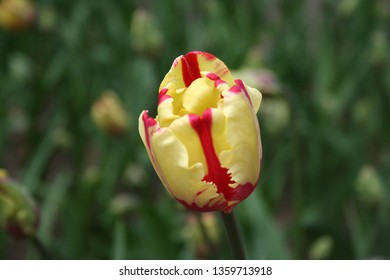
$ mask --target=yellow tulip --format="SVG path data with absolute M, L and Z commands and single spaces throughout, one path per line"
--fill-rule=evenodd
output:
M 191 52 L 177 58 L 159 87 L 158 114 L 156 118 L 148 117 L 148 111 L 143 111 L 139 118 L 139 131 L 153 165 L 164 186 L 183 205 L 195 211 L 222 211 L 229 214 L 236 205 L 252 193 L 259 179 L 262 154 L 261 140 L 258 120 L 256 114 L 260 106 L 262 96 L 259 91 L 246 85 L 240 80 L 235 80 L 224 63 L 212 55 L 204 52 Z
M 4 170 L 0 169 L 0 226 L 15 237 L 19 237 L 30 236 L 34 234 L 37 228 L 39 221 L 38 210 L 30 194 L 20 185 L 10 179 Z
M 108 132 L 114 135 L 120 136 L 126 133 L 129 123 L 129 116 L 123 107 L 121 102 L 119 98 L 115 92 L 111 90 L 105 90 L 99 100 L 98 100 L 92 105 L 91 112 L 92 118 L 96 125 L 104 131 Z
M 4 0 L 0 2 L 0 25 L 8 29 L 15 30 L 20 30 L 24 29 L 32 24 L 36 16 L 36 9 L 34 5 L 28 0 Z

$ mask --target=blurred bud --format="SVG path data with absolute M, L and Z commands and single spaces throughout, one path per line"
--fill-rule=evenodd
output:
M 117 195 L 112 198 L 109 204 L 109 212 L 111 213 L 115 216 L 120 216 L 132 211 L 138 208 L 139 204 L 139 202 L 137 198 L 131 195 L 123 193 Z
M 73 144 L 73 139 L 71 133 L 65 128 L 60 126 L 55 128 L 52 135 L 53 141 L 56 145 L 58 148 L 63 149 L 65 150 L 70 148 Z
M 279 94 L 281 91 L 281 87 L 279 82 L 275 74 L 271 71 L 267 69 L 245 68 L 233 71 L 232 72 L 233 76 L 244 81 L 247 85 L 255 88 L 259 90 L 262 94 L 267 95 Z
M 7 29 L 12 30 L 22 30 L 26 28 L 32 24 L 35 18 L 36 14 L 36 9 L 30 1 L 26 0 L 4 0 L 0 2 L 0 25 Z
M 54 30 L 57 24 L 57 15 L 55 11 L 52 7 L 42 7 L 39 11 L 38 21 L 38 25 L 41 31 L 50 31 Z
M 125 110 L 122 106 L 121 102 L 115 92 L 111 90 L 105 90 L 100 99 L 93 104 L 92 109 L 92 116 L 93 120 L 98 127 L 107 132 L 119 136 L 125 134 L 128 128 L 129 117 Z
M 158 52 L 161 48 L 163 43 L 163 39 L 160 31 L 158 28 L 153 15 L 146 10 L 142 9 L 138 9 L 133 13 L 130 28 L 130 34 L 131 38 L 132 46 L 135 50 L 143 53 L 154 54 Z
M 376 0 L 378 1 L 374 1 L 374 14 L 376 22 L 385 21 L 386 23 L 388 19 L 390 14 L 390 4 L 388 0 Z
M 359 125 L 366 133 L 374 131 L 378 130 L 377 129 L 380 124 L 374 119 L 378 117 L 378 112 L 377 112 L 375 103 L 374 103 L 372 98 L 367 97 L 363 97 L 356 101 L 352 108 L 352 117 L 355 123 Z
M 211 212 L 205 212 L 198 215 L 191 213 L 188 216 L 187 223 L 183 231 L 185 239 L 190 247 L 195 251 L 196 255 L 200 258 L 206 258 L 213 254 L 213 249 L 217 244 L 220 239 L 220 235 L 216 217 L 215 218 L 215 213 Z
M 23 188 L 15 182 L 9 179 L 5 171 L 0 169 L 0 226 L 4 228 L 8 232 L 15 237 L 19 237 L 30 236 L 34 234 L 38 225 L 38 220 L 37 209 L 29 193 Z
M 341 15 L 345 16 L 349 16 L 353 14 L 356 10 L 357 7 L 359 3 L 359 0 L 342 0 L 338 2 L 338 11 Z
M 311 246 L 310 250 L 309 251 L 309 259 L 316 260 L 324 259 L 328 258 L 330 253 L 331 253 L 333 246 L 333 241 L 332 237 L 328 235 L 324 235 L 315 240 Z
M 340 107 L 340 101 L 337 97 L 333 92 L 322 92 L 322 93 L 318 95 L 316 100 L 323 113 L 328 116 L 334 118 L 334 117 L 339 115 Z
M 260 116 L 262 116 L 262 124 L 264 128 L 268 130 L 272 134 L 276 134 L 284 130 L 288 125 L 290 121 L 290 107 L 286 100 L 281 98 L 264 98 L 261 105 Z
M 8 60 L 8 66 L 10 74 L 12 77 L 19 81 L 24 81 L 28 79 L 32 76 L 33 72 L 33 64 L 30 58 L 25 55 L 22 53 L 14 53 L 12 54 L 11 54 Z
M 26 133 L 29 127 L 30 123 L 30 121 L 26 113 L 22 108 L 16 107 L 13 107 L 9 108 L 8 114 L 7 114 L 10 127 L 10 131 L 13 133 L 18 133 L 22 134 Z
M 268 42 L 272 41 L 272 39 L 268 40 L 265 39 L 258 42 L 253 45 L 248 51 L 244 59 L 244 63 L 243 64 L 249 68 L 258 68 L 262 66 L 263 64 L 265 53 L 268 46 L 267 45 Z M 265 32 L 262 37 L 263 38 L 267 38 L 267 36 Z
M 98 166 L 94 165 L 88 165 L 85 170 L 83 174 L 83 179 L 84 185 L 89 186 L 93 186 L 98 183 L 101 178 L 101 173 Z
M 371 40 L 371 47 L 370 58 L 371 62 L 375 65 L 382 65 L 386 62 L 387 58 L 387 52 L 388 48 L 387 35 L 384 31 L 380 30 L 376 30 L 372 35 Z
M 8 175 L 6 171 L 4 169 L 0 169 L 0 187 L 1 185 L 3 180 L 5 180 L 5 179 Z
M 381 203 L 383 199 L 384 193 L 383 189 L 383 185 L 378 173 L 374 167 L 370 165 L 364 165 L 360 170 L 357 177 L 355 186 L 358 197 L 360 200 L 368 205 L 376 205 Z
M 137 164 L 130 164 L 126 167 L 124 175 L 126 180 L 127 181 L 132 185 L 139 185 L 145 176 L 146 174 L 144 168 L 141 166 Z

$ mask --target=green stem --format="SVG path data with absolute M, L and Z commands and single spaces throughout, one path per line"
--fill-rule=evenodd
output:
M 245 260 L 246 258 L 243 244 L 240 235 L 238 227 L 234 213 L 232 212 L 228 214 L 221 212 L 221 215 L 227 235 L 229 241 L 233 259 L 241 260 Z
M 45 247 L 41 241 L 35 236 L 31 236 L 29 239 L 30 241 L 40 254 L 43 260 L 48 260 L 52 259 L 50 255 Z

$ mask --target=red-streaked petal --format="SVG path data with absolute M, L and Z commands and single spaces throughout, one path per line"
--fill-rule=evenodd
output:
M 229 70 L 223 62 L 214 56 L 208 53 L 204 52 L 197 51 L 193 51 L 181 56 L 176 58 L 171 68 L 160 85 L 160 90 L 165 87 L 169 83 L 171 82 L 175 84 L 177 89 L 188 87 L 195 80 L 202 77 L 203 72 L 207 73 L 208 72 L 214 73 L 224 80 L 229 83 L 233 83 L 233 79 Z
M 260 172 L 260 163 L 262 155 L 260 132 L 259 126 L 256 114 L 249 101 L 244 91 L 239 86 L 235 86 L 228 90 L 222 93 L 224 97 L 222 107 L 223 113 L 226 118 L 226 142 L 230 146 L 230 150 L 224 150 L 219 154 L 219 158 L 223 166 L 229 169 L 233 180 L 242 184 L 249 183 L 255 186 L 258 180 Z

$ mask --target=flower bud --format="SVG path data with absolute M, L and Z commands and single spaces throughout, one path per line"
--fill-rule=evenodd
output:
M 183 56 L 178 57 L 160 85 L 158 103 L 158 114 L 156 118 L 148 117 L 148 111 L 143 111 L 139 118 L 139 131 L 152 163 L 156 171 L 167 190 L 183 205 L 195 211 L 223 211 L 227 213 L 231 212 L 236 205 L 250 195 L 257 184 L 260 174 L 262 151 L 259 126 L 256 113 L 260 106 L 262 96 L 259 91 L 246 85 L 240 80 L 234 79 L 229 70 L 224 63 L 212 55 L 204 52 L 191 52 Z
M 233 71 L 232 73 L 235 77 L 246 81 L 247 84 L 255 88 L 257 88 L 264 94 L 268 94 L 270 95 L 275 94 L 279 94 L 281 91 L 281 87 L 279 82 L 275 74 L 271 71 L 267 69 L 247 68 L 242 69 Z
M 284 130 L 288 125 L 290 121 L 290 107 L 286 100 L 282 98 L 271 98 L 265 99 L 262 103 L 262 109 L 260 114 L 262 117 L 264 128 L 272 134 L 276 134 Z
M 355 186 L 358 197 L 361 201 L 368 205 L 376 205 L 382 202 L 384 194 L 382 182 L 376 170 L 373 166 L 369 165 L 364 165 L 360 170 L 357 177 Z
M 315 240 L 311 246 L 310 250 L 309 251 L 309 259 L 318 260 L 322 259 L 326 259 L 329 255 L 333 247 L 333 240 L 331 236 L 325 235 L 324 235 Z
M 48 6 L 46 7 L 42 7 L 40 10 L 38 20 L 38 25 L 40 29 L 40 30 L 48 32 L 49 31 L 53 31 L 57 25 L 58 17 L 56 12 L 52 7 Z
M 122 105 L 118 97 L 114 91 L 110 90 L 105 90 L 100 99 L 93 104 L 92 109 L 92 117 L 96 125 L 104 131 L 116 135 L 122 135 L 126 133 L 128 129 L 129 117 Z
M 112 215 L 116 216 L 120 216 L 133 211 L 137 209 L 139 205 L 140 204 L 138 198 L 133 195 L 128 194 L 124 193 L 120 193 L 113 197 L 110 201 L 109 206 L 108 204 L 109 211 Z
M 133 14 L 130 29 L 131 40 L 132 46 L 135 50 L 144 53 L 153 54 L 157 53 L 160 49 L 163 43 L 162 36 L 156 25 L 153 15 L 146 10 L 142 9 L 137 9 Z
M 341 15 L 346 16 L 350 16 L 354 14 L 359 4 L 359 0 L 342 0 L 338 2 L 338 11 Z
M 26 28 L 32 24 L 35 18 L 36 14 L 36 9 L 30 1 L 26 0 L 4 0 L 0 2 L 0 25 L 7 29 L 14 30 L 22 30 Z
M 0 171 L 0 226 L 7 230 L 11 234 L 15 237 L 29 236 L 33 235 L 38 225 L 38 219 L 37 210 L 31 197 L 26 190 L 15 182 L 9 179 L 5 171 Z
M 371 36 L 371 44 L 370 59 L 373 64 L 377 66 L 386 64 L 387 59 L 387 51 L 389 46 L 387 33 L 385 31 L 381 30 L 375 30 Z

